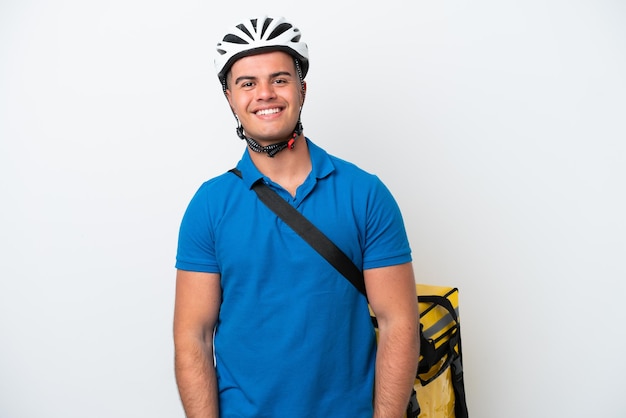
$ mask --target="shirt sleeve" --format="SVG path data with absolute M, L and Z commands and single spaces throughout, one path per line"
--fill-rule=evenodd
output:
M 411 251 L 402 215 L 399 207 L 388 188 L 377 178 L 368 197 L 366 229 L 363 264 L 363 269 L 368 269 L 402 264 L 412 261 Z
M 215 254 L 215 242 L 210 214 L 208 190 L 205 183 L 196 193 L 190 202 L 186 210 L 181 223 L 179 231 L 178 244 L 175 267 L 182 270 L 212 273 L 219 273 L 219 268 Z

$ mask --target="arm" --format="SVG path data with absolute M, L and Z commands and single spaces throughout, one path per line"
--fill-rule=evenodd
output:
M 378 351 L 376 360 L 374 406 L 374 418 L 403 418 L 413 388 L 419 356 L 419 341 L 418 336 L 419 318 L 414 278 L 411 262 L 401 265 L 365 270 L 364 275 L 370 305 L 378 320 L 379 334 Z
M 219 274 L 209 273 L 202 273 L 178 270 L 176 280 L 176 291 L 174 321 L 175 366 L 176 378 L 181 399 L 187 418 L 219 418 L 218 396 L 213 354 L 213 334 L 219 311 L 221 301 L 220 278 Z

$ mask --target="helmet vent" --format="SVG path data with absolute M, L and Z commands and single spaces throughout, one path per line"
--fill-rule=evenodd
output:
M 269 38 L 266 39 L 271 40 L 277 37 L 292 28 L 292 25 L 288 23 L 282 23 L 276 27 L 268 37 Z
M 272 18 L 267 18 L 263 23 L 263 27 L 261 33 L 261 37 L 262 39 L 265 33 L 265 32 L 273 20 Z
M 224 37 L 223 41 L 237 44 L 247 44 L 250 43 L 237 36 L 233 34 L 229 34 Z
M 240 24 L 236 26 L 239 29 L 247 35 L 250 39 L 254 40 L 254 37 L 243 24 Z

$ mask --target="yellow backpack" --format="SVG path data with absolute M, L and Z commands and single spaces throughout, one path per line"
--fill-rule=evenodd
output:
M 412 399 L 408 404 L 406 417 L 411 418 L 467 418 L 468 414 L 465 396 L 463 375 L 460 324 L 458 312 L 458 288 L 417 284 L 416 289 L 420 315 L 420 355 Z M 373 323 L 378 333 L 376 318 L 371 314 Z

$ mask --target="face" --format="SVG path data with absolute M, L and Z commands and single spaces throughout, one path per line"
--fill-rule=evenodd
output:
M 234 63 L 228 76 L 226 95 L 231 107 L 239 119 L 246 134 L 262 144 L 276 143 L 290 138 L 299 116 L 300 109 L 304 100 L 301 83 L 296 70 L 293 58 L 284 52 L 277 51 L 244 57 Z

